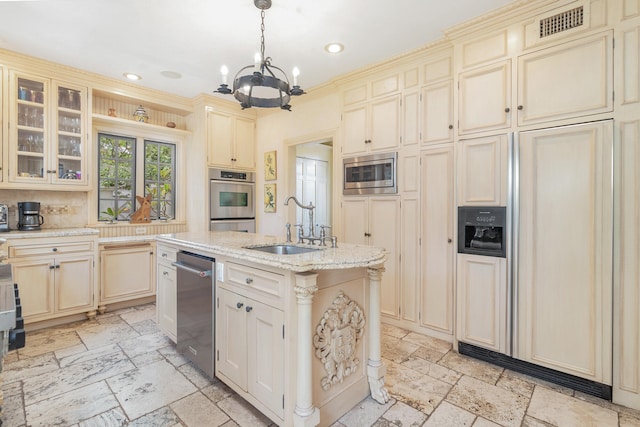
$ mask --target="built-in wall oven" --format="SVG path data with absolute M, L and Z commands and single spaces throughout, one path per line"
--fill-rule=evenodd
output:
M 231 230 L 236 231 L 255 232 L 255 174 L 251 172 L 234 171 L 212 168 L 209 171 L 210 192 L 210 231 L 226 231 Z

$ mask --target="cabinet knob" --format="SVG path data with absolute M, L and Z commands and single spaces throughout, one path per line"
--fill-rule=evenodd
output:
M 450 237 L 447 241 L 449 242 L 447 243 L 451 243 L 452 241 L 452 240 Z
M 510 108 L 508 106 L 506 109 L 505 107 L 505 112 L 508 113 L 510 112 Z
M 518 110 L 522 110 L 523 109 L 523 105 L 518 105 L 517 108 Z
M 245 309 L 247 313 L 251 311 L 253 308 L 251 306 L 247 306 Z
M 53 248 L 52 249 L 53 252 L 57 252 L 59 250 L 55 247 Z
M 162 253 L 162 255 L 160 255 L 164 258 L 167 258 L 168 254 L 167 256 L 167 253 Z
M 238 309 L 242 308 L 244 304 L 240 302 L 239 301 L 236 305 L 236 306 Z
M 251 284 L 253 281 L 253 279 L 251 278 L 246 278 L 245 280 L 246 284 Z
M 50 265 L 49 268 L 50 269 L 52 270 L 56 268 L 55 265 Z
M 451 123 L 448 127 L 450 130 L 453 129 L 453 125 Z
M 366 232 L 364 234 L 365 237 L 371 237 L 371 234 Z
M 168 276 L 170 274 L 166 271 L 164 271 L 163 274 L 164 276 Z

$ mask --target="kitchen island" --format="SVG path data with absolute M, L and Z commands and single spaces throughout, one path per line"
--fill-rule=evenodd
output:
M 335 247 L 288 244 L 293 251 L 309 249 L 309 252 L 287 255 L 265 252 L 265 247 L 282 244 L 284 239 L 272 236 L 232 232 L 185 233 L 158 235 L 158 245 L 179 251 L 184 251 L 215 258 L 215 290 L 212 303 L 215 307 L 215 375 L 279 426 L 301 426 L 330 425 L 369 394 L 378 402 L 385 403 L 389 398 L 384 385 L 385 368 L 381 361 L 380 346 L 380 287 L 385 257 L 385 249 L 361 245 L 341 244 Z

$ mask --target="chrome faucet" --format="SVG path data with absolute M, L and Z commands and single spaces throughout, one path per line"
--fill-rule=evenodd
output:
M 295 196 L 290 196 L 285 200 L 284 205 L 287 206 L 290 199 L 294 199 L 293 200 L 300 208 L 309 210 L 309 232 L 308 236 L 303 236 L 306 238 L 315 238 L 314 223 L 313 225 L 314 216 L 313 212 L 314 212 L 315 207 L 311 201 L 308 206 L 302 205 Z

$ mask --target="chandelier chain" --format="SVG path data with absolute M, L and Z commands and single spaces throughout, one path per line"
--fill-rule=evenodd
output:
M 264 63 L 266 61 L 265 54 L 265 41 L 264 36 L 265 26 L 264 22 L 265 16 L 265 11 L 263 8 L 261 11 L 261 59 Z

